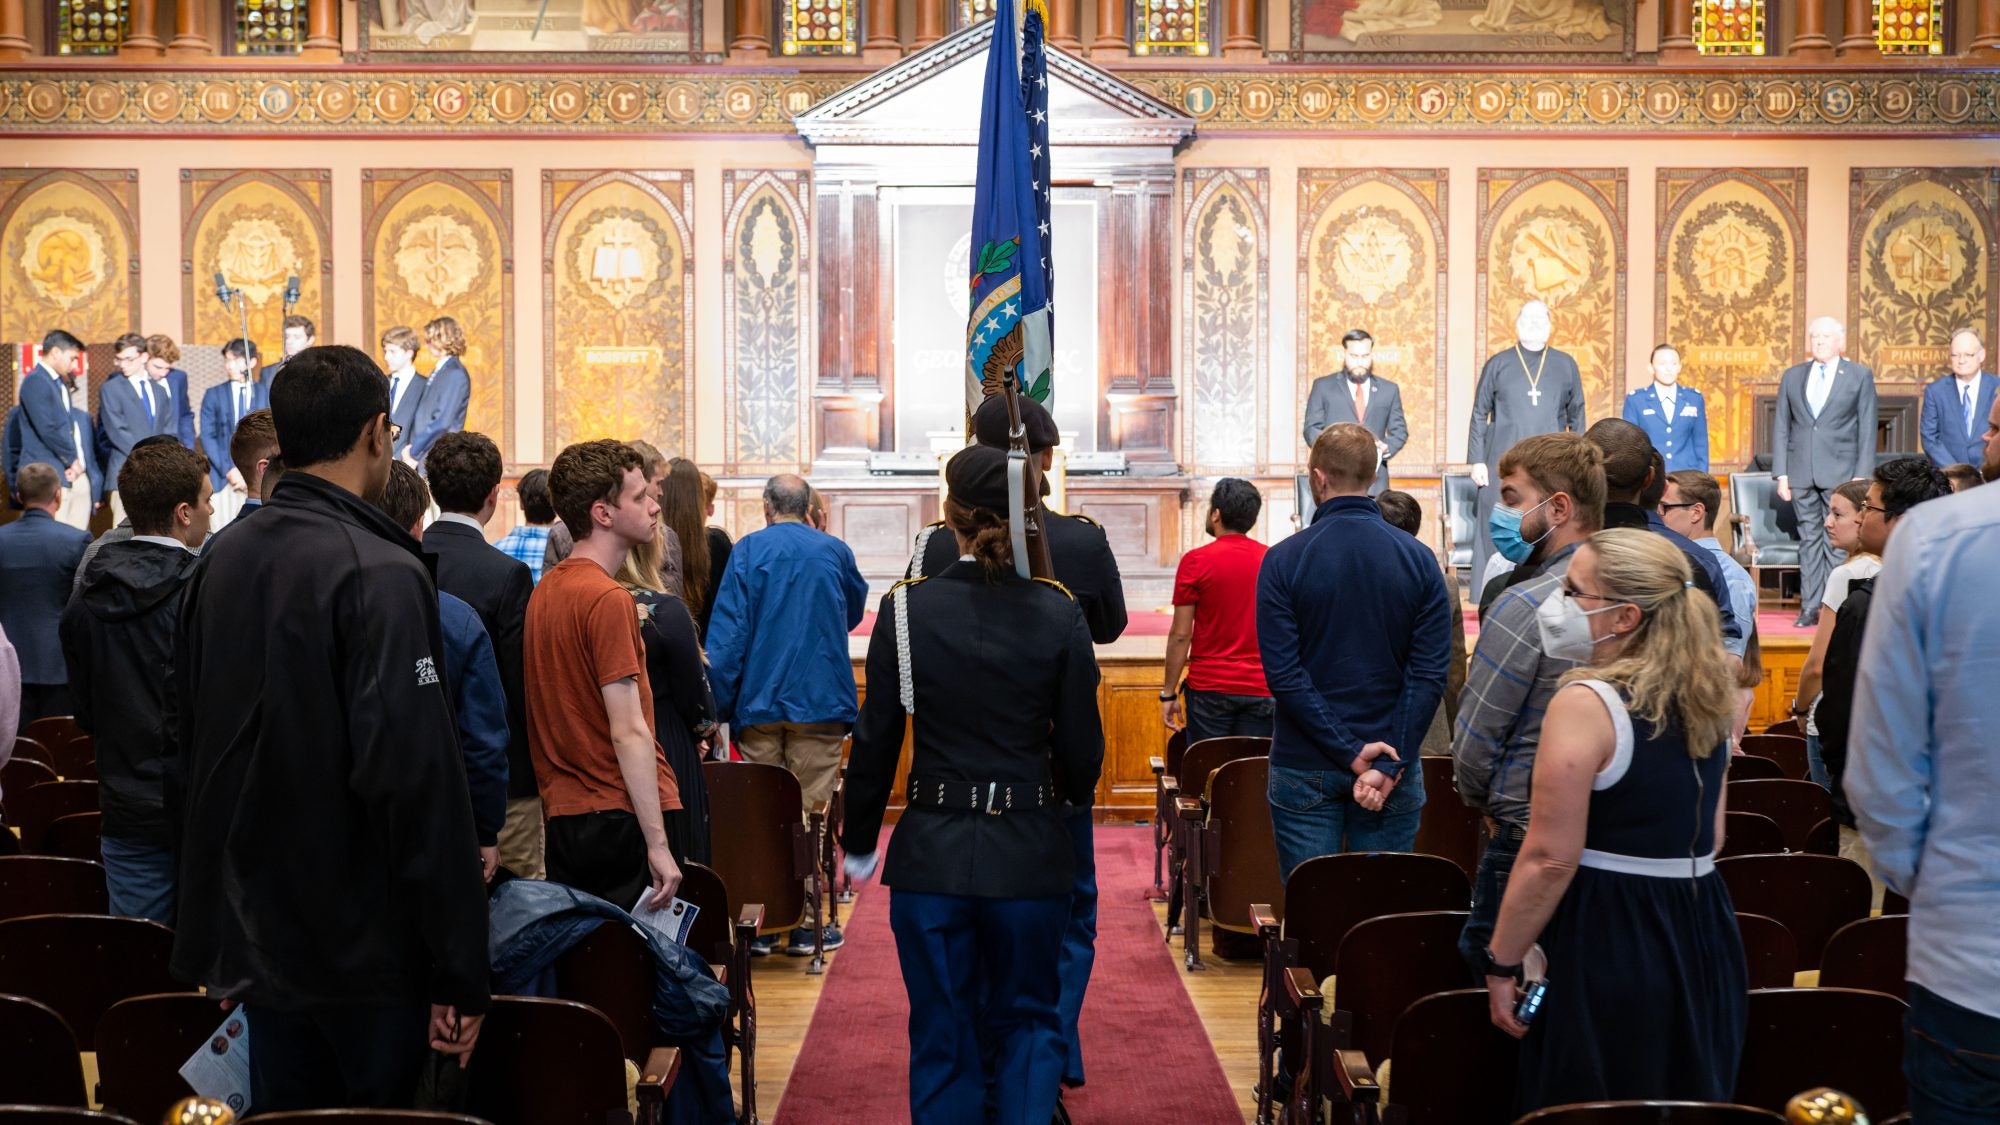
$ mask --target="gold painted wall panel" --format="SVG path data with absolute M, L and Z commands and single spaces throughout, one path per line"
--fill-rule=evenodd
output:
M 379 356 L 378 337 L 391 326 L 406 325 L 421 334 L 425 323 L 440 316 L 451 315 L 465 332 L 468 349 L 462 360 L 472 382 L 465 429 L 493 436 L 507 459 L 515 458 L 512 395 L 513 343 L 513 263 L 511 217 L 512 172 L 503 169 L 439 171 L 364 168 L 362 177 L 364 227 L 363 294 L 365 313 L 361 345 Z M 435 363 L 426 348 L 417 365 L 426 374 Z
M 1995 288 L 2000 276 L 1993 251 L 1996 207 L 2000 207 L 2000 169 L 1989 168 L 1856 168 L 1851 170 L 1848 255 L 1849 355 L 1872 367 L 1881 382 L 1922 384 L 1944 373 L 1950 333 L 1961 327 L 1973 327 L 1989 343 L 1994 340 Z
M 242 309 L 225 307 L 214 296 L 214 275 L 220 271 L 230 287 L 242 289 L 250 336 L 257 344 L 264 363 L 275 362 L 282 352 L 283 293 L 289 276 L 300 278 L 300 299 L 293 311 L 314 321 L 322 341 L 336 339 L 331 300 L 332 281 L 330 172 L 324 169 L 263 171 L 182 169 L 181 191 L 183 343 L 218 345 L 243 333 Z
M 732 472 L 800 471 L 808 459 L 807 376 L 811 355 L 809 173 L 796 170 L 723 169 L 724 243 L 723 265 L 725 405 L 727 437 L 725 468 Z
M 0 169 L 0 341 L 38 343 L 50 329 L 61 327 L 88 343 L 104 343 L 140 324 L 136 212 L 137 171 L 120 169 L 58 170 Z M 10 382 L 5 395 L 10 402 L 14 392 Z
M 1443 169 L 1364 170 L 1302 168 L 1299 172 L 1298 366 L 1294 392 L 1300 419 L 1312 380 L 1343 368 L 1341 338 L 1350 328 L 1364 328 L 1374 337 L 1375 373 L 1398 383 L 1411 439 L 1391 469 L 1392 476 L 1432 471 L 1443 460 L 1445 435 L 1447 292 L 1446 228 L 1448 173 Z M 1294 437 L 1300 464 L 1306 459 L 1301 437 Z
M 1268 170 L 1260 168 L 1188 168 L 1182 170 L 1182 351 L 1189 437 L 1182 456 L 1187 464 L 1201 466 L 1203 472 L 1250 469 L 1268 463 L 1267 391 L 1270 257 Z
M 602 438 L 645 439 L 670 456 L 684 454 L 693 404 L 688 365 L 692 356 L 693 246 L 690 225 L 691 171 L 548 171 L 543 173 L 543 243 L 545 458 L 551 459 L 568 443 Z
M 1477 353 L 1480 361 L 1515 339 L 1514 323 L 1521 303 L 1538 298 L 1550 307 L 1553 321 L 1552 346 L 1573 356 L 1578 365 L 1586 398 L 1586 423 L 1617 413 L 1622 406 L 1626 329 L 1627 263 L 1626 232 L 1627 188 L 1625 169 L 1483 169 L 1479 169 L 1480 256 L 1477 281 Z
M 1805 168 L 1713 169 L 1666 168 L 1658 171 L 1656 222 L 1655 339 L 1677 346 L 1683 358 L 1682 382 L 1703 393 L 1708 406 L 1711 464 L 1719 467 L 1745 464 L 1752 455 L 1753 401 L 1758 386 L 1773 387 L 1778 373 L 1795 361 L 1805 346 Z M 1638 384 L 1644 372 L 1634 370 L 1627 383 Z

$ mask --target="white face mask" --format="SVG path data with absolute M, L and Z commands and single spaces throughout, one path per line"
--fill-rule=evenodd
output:
M 1593 639 L 1588 618 L 1625 603 L 1613 603 L 1591 611 L 1583 611 L 1565 590 L 1558 589 L 1537 607 L 1537 622 L 1544 654 L 1552 658 L 1587 663 L 1593 659 L 1596 644 L 1611 639 L 1615 634 Z

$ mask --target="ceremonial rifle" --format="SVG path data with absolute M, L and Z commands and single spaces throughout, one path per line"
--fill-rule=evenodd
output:
M 1009 430 L 1008 467 L 1009 523 L 1016 571 L 1021 577 L 1053 579 L 1054 575 L 1046 535 L 1047 514 L 1042 502 L 1042 477 L 1039 463 L 1030 452 L 1020 408 L 1019 368 L 1016 364 L 1002 377 L 1002 393 L 1006 396 Z

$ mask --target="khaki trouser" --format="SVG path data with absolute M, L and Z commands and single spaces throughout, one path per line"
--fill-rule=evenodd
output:
M 544 821 L 541 799 L 534 797 L 508 798 L 506 805 L 506 817 L 497 841 L 500 864 L 519 877 L 537 879 L 545 878 L 545 854 Z
M 737 734 L 738 746 L 744 759 L 751 762 L 780 765 L 791 771 L 799 781 L 807 811 L 830 798 L 840 763 L 840 750 L 848 731 L 848 723 L 796 723 L 782 722 L 745 727 Z
M 74 484 L 66 484 L 62 490 L 60 505 L 54 517 L 57 521 L 70 526 L 87 530 L 91 519 L 93 502 L 91 498 L 88 477 L 79 477 Z

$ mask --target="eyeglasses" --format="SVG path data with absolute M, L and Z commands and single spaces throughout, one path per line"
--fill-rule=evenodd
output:
M 1873 511 L 1879 513 L 1886 519 L 1890 514 L 1885 507 L 1866 503 L 1861 504 L 1861 510 L 1866 511 Z
M 1628 600 L 1612 597 L 1607 595 L 1586 593 L 1565 582 L 1563 586 L 1564 594 L 1573 599 L 1589 599 L 1614 604 L 1632 604 Z
M 1658 506 L 1662 512 L 1681 509 L 1685 509 L 1699 506 L 1701 502 L 1683 502 L 1671 503 L 1663 502 Z
M 403 427 L 399 424 L 390 421 L 388 426 L 389 438 L 393 442 L 399 439 L 404 431 Z

